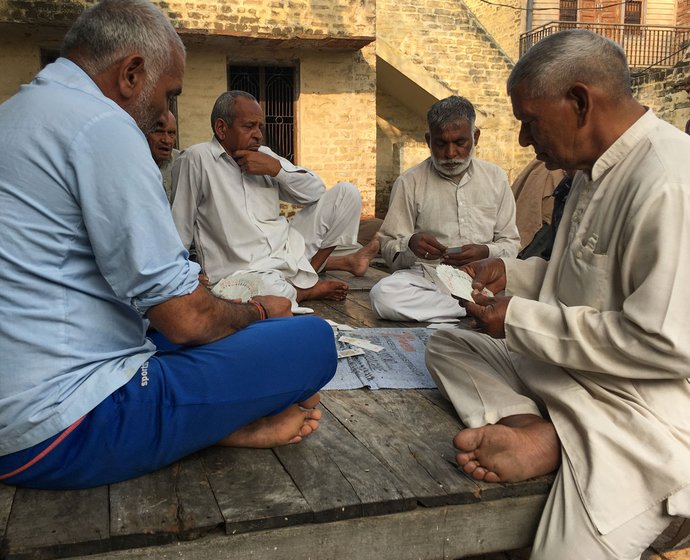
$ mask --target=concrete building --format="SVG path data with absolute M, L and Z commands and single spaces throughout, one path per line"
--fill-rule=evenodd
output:
M 436 100 L 454 93 L 466 96 L 476 105 L 482 134 L 477 156 L 501 165 L 512 179 L 532 156 L 531 150 L 518 147 L 518 131 L 505 90 L 506 79 L 520 51 L 520 35 L 537 27 L 544 18 L 558 19 L 558 0 L 352 0 L 155 0 L 172 21 L 188 49 L 184 91 L 177 103 L 180 148 L 211 138 L 210 111 L 216 96 L 229 88 L 246 89 L 259 96 L 266 109 L 269 144 L 284 155 L 320 174 L 329 185 L 341 180 L 355 182 L 362 192 L 365 215 L 384 214 L 391 185 L 400 173 L 429 155 L 424 140 L 426 109 Z M 93 4 L 95 0 L 0 0 L 0 102 L 12 95 L 46 63 L 55 58 L 64 32 L 85 6 Z M 684 123 L 690 115 L 690 107 L 678 88 L 679 76 L 688 69 L 682 60 L 675 75 L 652 78 L 641 86 L 652 107 Z M 664 25 L 688 26 L 689 0 L 646 0 L 645 23 L 654 13 L 664 18 Z M 547 15 L 547 4 L 553 5 L 553 14 Z

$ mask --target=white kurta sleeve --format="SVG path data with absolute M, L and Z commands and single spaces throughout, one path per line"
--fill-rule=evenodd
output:
M 395 182 L 392 188 L 388 210 L 383 223 L 378 233 L 381 245 L 381 253 L 387 265 L 393 271 L 411 267 L 416 262 L 416 257 L 409 247 L 409 240 L 415 232 L 416 210 L 414 194 L 415 188 L 414 182 L 402 174 Z
M 513 258 L 507 259 L 503 259 L 506 270 L 506 291 L 508 295 L 512 295 L 534 300 L 538 299 L 547 267 L 547 261 L 537 257 L 524 260 Z
M 516 204 L 506 176 L 503 174 L 497 207 L 496 222 L 494 228 L 494 232 L 493 241 L 487 244 L 489 251 L 489 256 L 494 257 L 515 257 L 519 251 L 520 245 L 520 238 L 516 223 Z
M 173 166 L 172 175 L 174 197 L 172 207 L 172 213 L 174 222 L 184 246 L 189 249 L 193 240 L 194 226 L 197 217 L 198 207 L 202 197 L 202 178 L 200 166 L 194 154 L 187 151 L 180 156 Z
M 660 184 L 651 185 L 646 196 L 627 212 L 612 208 L 612 233 L 618 235 L 603 253 L 598 248 L 573 244 L 562 257 L 559 266 L 568 269 L 559 273 L 550 269 L 544 282 L 548 290 L 549 277 L 554 273 L 552 294 L 540 295 L 540 302 L 514 297 L 508 308 L 506 319 L 506 339 L 509 349 L 542 361 L 577 370 L 633 379 L 688 378 L 690 353 L 687 335 L 690 330 L 690 298 L 687 293 L 690 283 L 690 222 L 686 218 L 690 203 L 690 190 L 678 185 Z M 596 305 L 563 301 L 576 298 L 600 304 Z M 572 274 L 579 265 L 582 274 Z
M 279 196 L 280 200 L 290 203 L 308 205 L 318 201 L 326 189 L 324 182 L 314 173 L 306 168 L 294 165 L 286 159 L 279 156 L 266 147 L 262 147 L 260 151 L 280 161 L 281 169 L 276 177 L 270 179 L 279 190 Z

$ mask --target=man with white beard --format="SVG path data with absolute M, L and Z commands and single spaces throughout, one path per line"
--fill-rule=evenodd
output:
M 372 307 L 381 318 L 392 320 L 438 321 L 454 320 L 465 315 L 465 311 L 454 298 L 439 291 L 433 282 L 424 276 L 420 262 L 443 264 L 459 267 L 489 256 L 515 257 L 521 244 L 515 221 L 515 204 L 505 172 L 496 165 L 473 157 L 480 133 L 475 125 L 476 113 L 471 101 L 459 96 L 451 96 L 432 105 L 427 114 L 428 131 L 425 136 L 432 155 L 423 162 L 401 174 L 393 185 L 388 212 L 379 232 L 382 256 L 394 273 L 378 282 L 370 292 Z

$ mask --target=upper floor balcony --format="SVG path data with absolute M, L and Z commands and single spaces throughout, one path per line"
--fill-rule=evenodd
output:
M 553 21 L 522 34 L 520 38 L 520 57 L 540 40 L 549 35 L 565 29 L 588 29 L 598 34 L 608 37 L 620 45 L 624 49 L 630 68 L 641 69 L 652 67 L 657 68 L 670 68 L 683 59 L 686 51 L 690 46 L 690 27 L 673 27 L 657 25 L 625 24 L 607 24 L 588 22 L 562 21 Z

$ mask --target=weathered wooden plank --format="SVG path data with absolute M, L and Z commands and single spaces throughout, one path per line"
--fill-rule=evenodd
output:
M 382 516 L 353 519 L 321 524 L 310 524 L 224 537 L 212 537 L 197 541 L 146 549 L 93 557 L 88 560 L 157 560 L 161 558 L 183 558 L 187 560 L 225 560 L 229 558 L 265 560 L 293 560 L 297 558 L 313 558 L 333 560 L 431 560 L 459 558 L 525 547 L 531 545 L 545 500 L 545 496 L 531 496 L 495 502 L 424 508 Z
M 224 526 L 224 521 L 212 490 L 205 474 L 204 467 L 197 454 L 150 474 L 110 486 L 111 548 L 125 548 L 158 544 L 197 537 L 213 531 L 221 531 Z
M 57 491 L 23 489 L 17 489 L 15 495 L 3 546 L 3 559 L 12 560 L 51 558 L 73 555 L 98 553 L 109 550 L 109 524 L 108 487 L 103 486 L 87 490 Z
M 298 445 L 278 448 L 274 451 L 297 485 L 314 512 L 314 521 L 321 522 L 371 515 L 397 512 L 416 507 L 416 498 L 354 437 L 328 411 L 324 409 L 319 431 Z
M 214 447 L 201 453 L 208 478 L 225 521 L 225 532 L 231 534 L 311 522 L 313 518 L 312 510 L 280 462 L 271 450 L 257 449 L 241 449 Z
M 342 271 L 328 271 L 323 276 L 334 279 L 340 280 L 348 283 L 350 292 L 363 291 L 368 291 L 381 279 L 389 275 L 389 273 L 374 267 L 369 267 L 364 276 L 360 277 L 354 276 L 350 273 Z
M 179 504 L 176 492 L 177 476 L 179 463 L 137 478 L 110 485 L 110 530 L 114 548 L 125 548 L 167 543 L 176 540 L 179 528 L 177 514 Z
M 15 493 L 15 488 L 11 486 L 0 484 L 0 539 L 4 538 Z
M 369 307 L 363 305 L 359 302 L 368 299 L 368 293 L 356 293 L 349 294 L 344 302 L 328 302 L 327 305 L 337 311 L 355 320 L 359 324 L 366 327 L 383 327 L 392 328 L 405 326 L 400 323 L 392 321 L 386 321 L 378 318 Z
M 348 325 L 354 327 L 366 327 L 367 325 L 348 315 L 328 304 L 333 302 L 319 301 L 312 301 L 307 304 L 308 306 L 313 309 L 315 314 L 325 319 L 329 319 L 335 322 Z
M 413 432 L 406 423 L 400 421 L 376 401 L 375 396 L 379 391 L 357 390 L 353 391 L 324 391 L 322 401 L 325 407 L 337 417 L 350 432 L 367 446 L 372 453 L 412 491 L 420 503 L 429 506 L 478 501 L 478 489 L 476 484 L 465 477 L 459 476 L 456 468 Z
M 209 482 L 206 476 L 204 466 L 199 456 L 194 455 L 179 462 L 179 468 L 176 489 L 178 500 L 178 533 L 182 538 L 191 539 L 216 530 L 224 530 L 224 520 L 217 503 Z

